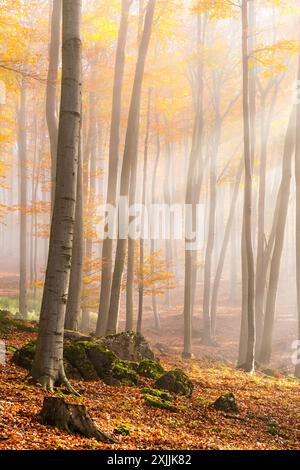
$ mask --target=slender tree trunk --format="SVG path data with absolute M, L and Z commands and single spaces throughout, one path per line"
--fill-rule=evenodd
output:
M 241 165 L 237 176 L 233 192 L 232 197 L 229 214 L 226 226 L 225 231 L 223 242 L 221 248 L 218 264 L 217 265 L 215 277 L 212 289 L 211 304 L 211 310 L 212 332 L 214 337 L 216 333 L 216 320 L 217 304 L 219 288 L 224 265 L 226 256 L 227 249 L 235 215 L 236 207 L 243 169 L 243 166 Z
M 241 367 L 248 372 L 252 372 L 254 368 L 255 340 L 255 324 L 254 301 L 254 263 L 252 241 L 252 164 L 251 157 L 249 99 L 249 75 L 248 52 L 248 0 L 243 0 L 242 5 L 242 29 L 243 27 L 242 42 L 243 70 L 243 111 L 244 133 L 244 153 L 245 175 L 244 206 L 244 211 L 243 215 L 244 223 L 244 243 L 242 240 L 242 252 L 245 248 L 245 263 L 247 267 L 247 276 L 243 280 L 243 292 L 247 291 L 247 319 L 248 333 L 246 353 L 246 361 Z
M 164 190 L 164 201 L 167 206 L 170 207 L 172 202 L 171 191 L 171 164 L 172 166 L 171 152 L 170 137 L 168 134 L 166 144 L 166 150 L 164 170 L 164 182 L 163 186 Z M 171 219 L 170 224 L 170 238 L 165 240 L 166 267 L 168 271 L 173 271 L 173 258 L 172 241 L 172 237 L 173 225 Z M 167 308 L 170 308 L 172 302 L 170 289 L 166 289 L 165 294 L 165 304 Z
M 97 132 L 96 109 L 97 104 L 96 97 L 94 92 L 90 92 L 89 99 L 89 128 L 86 146 L 86 150 L 85 154 L 86 160 L 86 165 L 87 169 L 85 173 L 85 182 L 84 187 L 88 198 L 87 204 L 89 212 L 89 223 L 91 227 L 90 231 L 93 232 L 94 216 L 94 211 L 96 187 L 96 179 L 95 175 L 96 169 L 97 139 Z M 82 311 L 82 319 L 80 327 L 81 331 L 86 332 L 90 331 L 90 310 L 85 306 Z M 85 257 L 89 264 L 93 257 L 93 243 L 92 234 L 90 234 L 86 240 L 85 247 Z M 88 299 L 84 298 L 83 303 L 88 303 Z
M 275 239 L 273 253 L 271 259 L 269 281 L 266 303 L 266 308 L 259 361 L 265 364 L 269 363 L 271 358 L 273 330 L 275 314 L 275 309 L 277 292 L 280 270 L 281 259 L 284 240 L 284 236 L 287 216 L 290 193 L 291 169 L 291 163 L 292 157 L 295 147 L 295 111 L 294 108 L 291 114 L 285 141 L 284 152 L 282 167 L 282 178 L 278 196 L 278 212 L 276 209 L 274 216 L 276 221 L 275 226 Z
M 140 250 L 139 273 L 139 294 L 138 311 L 137 332 L 141 333 L 142 331 L 143 304 L 144 298 L 144 278 L 143 274 L 144 262 L 144 248 L 143 229 L 145 220 L 143 215 L 142 220 L 142 233 L 140 241 Z M 143 175 L 142 198 L 142 204 L 144 208 L 146 204 L 147 194 L 147 181 L 148 159 L 149 136 L 150 128 L 150 118 L 151 96 L 152 90 L 149 88 L 148 95 L 147 120 L 146 129 L 145 143 L 144 148 L 144 160 Z
M 298 327 L 298 340 L 300 340 L 300 103 L 298 101 L 296 111 L 296 127 L 295 168 L 296 195 L 296 276 L 297 298 Z M 295 376 L 300 378 L 300 364 L 297 364 L 295 368 Z M 300 55 L 299 53 L 298 74 L 298 87 L 300 82 Z M 299 26 L 300 28 L 300 21 Z
M 122 11 L 116 55 L 114 81 L 112 112 L 110 135 L 109 158 L 109 165 L 107 194 L 106 201 L 108 205 L 116 206 L 119 157 L 120 125 L 122 92 L 125 62 L 125 51 L 127 35 L 129 10 L 132 0 L 122 1 Z M 99 337 L 105 334 L 106 330 L 109 306 L 112 279 L 113 245 L 113 241 L 110 237 L 103 240 L 102 257 L 102 268 L 100 300 L 98 317 L 96 329 L 96 335 Z
M 193 261 L 196 257 L 197 251 L 191 249 L 187 235 L 190 229 L 189 225 L 195 225 L 196 205 L 200 195 L 202 182 L 203 172 L 202 142 L 203 130 L 203 62 L 200 58 L 198 65 L 196 91 L 196 112 L 194 122 L 194 126 L 191 151 L 189 159 L 185 200 L 186 207 L 191 207 L 192 211 L 191 220 L 186 220 L 185 262 L 184 297 L 184 345 L 182 357 L 188 359 L 192 357 L 192 347 L 191 343 L 192 337 L 192 318 L 193 314 L 192 301 L 192 295 Z M 200 57 L 200 46 L 204 44 L 205 31 L 199 14 L 197 29 L 197 42 L 199 55 Z
M 149 45 L 156 1 L 157 0 L 149 0 L 146 13 L 144 29 L 140 45 L 131 100 L 126 137 L 121 177 L 120 192 L 120 196 L 124 198 L 128 198 L 130 185 L 130 172 L 134 169 L 132 165 L 136 164 L 137 157 L 139 130 L 139 125 L 141 98 L 142 83 L 144 74 L 145 63 Z M 114 270 L 112 282 L 109 312 L 107 327 L 107 333 L 115 333 L 117 329 L 122 278 L 123 274 L 127 245 L 127 239 L 118 237 Z M 121 223 L 126 226 L 128 221 L 125 213 L 121 214 Z
M 61 99 L 59 126 L 57 162 L 56 186 L 50 237 L 49 254 L 41 309 L 36 351 L 31 375 L 45 388 L 50 390 L 57 384 L 65 384 L 71 388 L 66 378 L 63 363 L 63 335 L 67 295 L 71 265 L 76 201 L 77 175 L 81 114 L 82 89 L 81 76 L 81 56 L 82 52 L 81 37 L 81 12 L 82 4 L 81 0 L 63 0 L 62 80 Z
M 233 217 L 233 224 L 230 245 L 230 294 L 229 292 L 230 300 L 231 304 L 235 304 L 237 300 L 237 286 L 238 282 L 237 269 L 238 271 L 237 264 L 237 238 L 236 221 L 237 217 Z
M 155 204 L 156 200 L 156 186 L 157 174 L 160 156 L 160 140 L 159 131 L 157 128 L 157 147 L 156 145 L 157 150 L 152 179 L 152 204 Z M 154 317 L 155 327 L 157 331 L 160 331 L 160 317 L 157 304 L 157 299 L 155 289 L 153 286 L 152 291 L 152 308 Z M 151 275 L 152 281 L 154 278 L 154 265 L 155 243 L 155 239 L 151 238 L 150 250 L 151 262 Z M 156 122 L 157 126 L 158 128 L 158 122 Z
M 215 131 L 213 139 L 213 145 L 211 158 L 210 177 L 210 194 L 209 225 L 206 252 L 205 256 L 204 279 L 203 310 L 203 317 L 204 321 L 203 336 L 202 340 L 204 344 L 212 345 L 213 343 L 212 337 L 213 329 L 211 313 L 211 285 L 212 257 L 214 248 L 215 240 L 216 213 L 217 193 L 217 186 L 216 163 L 221 131 L 221 120 L 219 114 L 217 113 L 216 118 Z M 216 101 L 220 101 L 216 96 Z
M 57 99 L 57 84 L 58 78 L 59 56 L 61 29 L 62 0 L 53 0 L 52 5 L 51 32 L 49 51 L 49 63 L 46 93 L 46 116 L 50 142 L 51 164 L 51 205 L 53 209 L 55 187 L 56 169 L 58 130 Z
M 27 299 L 27 217 L 26 213 L 27 207 L 27 138 L 26 121 L 27 85 L 24 79 L 22 80 L 21 91 L 21 99 L 19 113 L 18 145 L 20 176 L 20 270 L 19 293 L 19 312 L 22 318 L 26 319 L 28 314 Z
M 72 260 L 69 285 L 68 297 L 66 309 L 65 324 L 65 329 L 77 331 L 78 330 L 81 307 L 82 279 L 83 279 L 83 182 L 82 159 L 82 139 L 80 135 L 78 158 L 77 189 L 76 199 L 75 220 L 72 253 Z

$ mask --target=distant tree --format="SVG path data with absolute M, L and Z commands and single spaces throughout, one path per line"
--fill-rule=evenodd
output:
M 140 43 L 130 106 L 127 129 L 121 176 L 120 191 L 120 196 L 128 198 L 130 189 L 130 173 L 136 169 L 137 162 L 140 110 L 142 85 L 146 58 L 149 46 L 150 40 L 156 0 L 149 0 L 147 7 L 142 37 Z M 113 278 L 112 283 L 110 299 L 109 315 L 107 326 L 107 333 L 115 333 L 117 329 L 117 325 L 119 313 L 119 309 L 121 286 L 127 247 L 127 240 L 118 238 L 117 245 Z M 125 214 L 121 215 L 124 221 Z
M 108 179 L 106 203 L 115 206 L 117 201 L 117 190 L 118 174 L 119 152 L 120 130 L 121 105 L 125 60 L 125 51 L 128 27 L 128 17 L 132 0 L 122 0 L 122 10 L 115 62 L 114 83 L 110 135 Z M 105 333 L 106 329 L 110 299 L 111 285 L 112 281 L 113 245 L 113 240 L 109 238 L 105 238 L 103 242 L 102 255 L 102 268 L 101 287 L 99 309 L 96 331 L 96 336 L 101 336 Z

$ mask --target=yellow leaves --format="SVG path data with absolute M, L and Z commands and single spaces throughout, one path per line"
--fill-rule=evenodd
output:
M 150 253 L 144 258 L 144 262 L 143 267 L 141 272 L 140 270 L 140 266 L 136 263 L 135 276 L 135 281 L 137 288 L 142 281 L 143 283 L 144 290 L 146 295 L 151 295 L 153 291 L 157 295 L 162 295 L 166 289 L 171 289 L 175 288 L 176 279 L 173 273 L 168 270 L 166 263 L 161 252 L 158 251 L 151 254 Z M 138 256 L 135 257 L 138 259 Z
M 44 286 L 44 282 L 42 281 L 35 281 L 33 282 L 32 283 L 32 287 L 37 287 L 35 288 L 42 289 Z
M 233 1 L 229 0 L 197 0 L 195 4 L 192 9 L 192 13 L 202 14 L 207 13 L 210 19 L 226 19 L 230 17 L 235 17 L 239 14 L 239 10 L 236 6 Z
M 291 57 L 299 52 L 300 49 L 297 41 L 289 40 L 281 40 L 269 46 L 262 46 L 257 48 L 253 53 L 249 61 L 249 67 L 253 67 L 257 63 L 263 67 L 262 76 L 264 78 L 268 78 L 276 74 L 282 73 L 286 71 L 288 66 L 288 62 Z

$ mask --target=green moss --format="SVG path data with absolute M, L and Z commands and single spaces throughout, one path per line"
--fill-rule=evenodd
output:
M 174 369 L 174 370 L 167 372 L 157 379 L 155 383 L 156 388 L 166 390 L 180 395 L 191 396 L 194 388 L 192 381 L 189 378 L 181 369 Z
M 97 373 L 98 377 L 102 379 L 106 379 L 111 373 L 112 368 L 114 363 L 117 359 L 115 354 L 111 351 L 104 347 L 103 345 L 90 342 L 85 343 L 85 350 L 88 357 Z
M 36 348 L 36 341 L 32 341 L 28 343 L 23 347 L 15 352 L 12 359 L 12 362 L 28 370 L 31 370 L 35 354 Z
M 144 387 L 146 388 L 143 388 L 142 392 L 144 395 L 146 394 L 163 399 L 163 400 L 172 401 L 173 399 L 171 395 L 163 391 L 155 389 L 153 389 L 149 387 Z
M 151 359 L 145 359 L 140 362 L 140 363 L 137 371 L 139 375 L 154 379 L 157 379 L 165 373 L 165 371 L 161 364 L 159 362 L 150 360 Z
M 163 409 L 174 412 L 178 411 L 177 407 L 170 401 L 164 399 L 157 396 L 153 396 L 152 394 L 146 393 L 145 392 L 144 397 L 145 403 L 150 406 L 157 408 Z
M 112 372 L 111 370 L 111 375 L 112 379 L 116 380 L 120 385 L 128 386 L 132 386 L 137 385 L 138 381 L 138 377 L 137 373 L 133 370 L 131 368 L 129 363 L 125 361 L 120 360 L 116 360 L 113 365 Z
M 64 347 L 64 357 L 73 367 L 73 368 L 77 369 L 82 378 L 87 381 L 93 381 L 98 380 L 98 375 L 96 371 L 88 357 L 86 353 L 86 344 L 88 343 L 82 342 L 77 342 L 75 343 L 67 342 Z
M 124 436 L 130 436 L 131 432 L 130 427 L 126 424 L 121 424 L 114 429 L 114 433 L 117 434 Z

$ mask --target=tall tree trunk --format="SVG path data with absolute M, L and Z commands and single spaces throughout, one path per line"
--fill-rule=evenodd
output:
M 211 304 L 211 310 L 212 332 L 214 337 L 216 333 L 216 320 L 217 304 L 219 288 L 224 265 L 226 256 L 227 249 L 235 215 L 236 207 L 243 169 L 242 163 L 239 169 L 233 191 L 229 214 L 226 226 L 225 231 L 223 242 L 221 248 L 218 264 L 217 265 L 215 277 L 212 289 Z
M 55 384 L 64 384 L 70 387 L 65 375 L 63 363 L 63 332 L 64 328 L 66 304 L 71 264 L 76 201 L 77 174 L 81 116 L 82 86 L 81 57 L 82 53 L 81 32 L 81 12 L 82 4 L 81 0 L 63 0 L 62 80 L 61 99 L 59 126 L 57 162 L 56 186 L 50 237 L 49 254 L 41 309 L 36 351 L 31 375 L 45 388 L 51 390 Z
M 120 126 L 121 110 L 121 103 L 125 62 L 125 51 L 127 35 L 129 10 L 132 0 L 124 0 L 122 3 L 122 11 L 115 62 L 114 85 L 113 94 L 112 113 L 110 134 L 109 157 L 109 165 L 106 204 L 116 206 L 119 157 Z M 113 245 L 113 241 L 110 237 L 103 239 L 102 256 L 102 267 L 100 300 L 97 324 L 96 329 L 96 335 L 99 337 L 105 334 L 106 330 L 109 306 L 112 279 Z
M 156 155 L 153 172 L 152 179 L 152 187 L 151 191 L 152 195 L 152 204 L 155 204 L 156 200 L 156 190 L 155 192 L 156 186 L 157 174 L 160 156 L 160 140 L 159 131 L 157 128 L 157 136 Z M 153 286 L 151 295 L 152 299 L 152 308 L 154 317 L 155 327 L 157 331 L 160 331 L 160 317 L 157 304 L 157 299 L 155 289 Z M 155 240 L 151 237 L 150 249 L 151 263 L 151 278 L 153 279 L 155 274 L 154 271 L 154 265 L 153 263 L 155 251 Z M 156 123 L 158 128 L 158 123 L 156 118 Z
M 192 146 L 189 159 L 186 185 L 185 204 L 192 209 L 192 214 L 188 214 L 187 219 L 191 216 L 191 220 L 186 220 L 185 231 L 185 267 L 184 290 L 184 345 L 182 357 L 188 359 L 192 357 L 192 347 L 191 343 L 192 337 L 192 319 L 193 313 L 192 302 L 193 296 L 192 292 L 193 266 L 193 262 L 196 258 L 197 251 L 191 249 L 189 245 L 190 241 L 186 238 L 189 230 L 194 228 L 196 215 L 196 206 L 200 195 L 202 182 L 203 172 L 202 142 L 203 132 L 203 60 L 200 58 L 197 69 L 196 97 L 194 125 L 192 141 Z M 197 42 L 199 57 L 201 56 L 201 52 L 200 48 L 204 43 L 205 33 L 205 29 L 200 15 L 198 15 L 197 23 Z
M 243 76 L 243 111 L 244 133 L 244 153 L 245 175 L 244 204 L 244 211 L 243 215 L 244 223 L 244 233 L 242 237 L 242 251 L 245 249 L 245 262 L 247 270 L 247 276 L 243 280 L 243 291 L 247 293 L 247 305 L 246 307 L 248 332 L 246 354 L 246 362 L 240 366 L 246 371 L 251 373 L 254 369 L 255 339 L 255 324 L 254 301 L 254 263 L 252 241 L 252 167 L 251 154 L 250 131 L 249 96 L 249 74 L 248 51 L 248 0 L 243 0 L 242 5 L 242 26 L 243 30 L 242 35 Z
M 290 118 L 285 140 L 284 152 L 282 166 L 282 176 L 280 188 L 278 194 L 278 208 L 275 212 L 274 216 L 275 220 L 275 240 L 270 267 L 269 282 L 266 303 L 266 308 L 264 324 L 259 358 L 260 362 L 267 364 L 270 362 L 272 347 L 272 341 L 277 291 L 279 278 L 281 260 L 284 238 L 290 193 L 291 169 L 291 163 L 292 157 L 295 147 L 295 110 L 293 109 Z
M 96 187 L 96 179 L 95 175 L 96 169 L 97 141 L 97 132 L 96 109 L 97 104 L 96 97 L 94 92 L 90 92 L 89 97 L 89 126 L 85 156 L 85 164 L 87 168 L 85 174 L 85 182 L 84 186 L 88 200 L 87 204 L 89 211 L 89 215 L 90 219 L 89 223 L 92 228 L 93 222 Z M 85 305 L 82 312 L 82 319 L 80 327 L 81 331 L 86 332 L 90 332 L 90 310 Z M 93 240 L 91 235 L 86 239 L 85 248 L 85 257 L 90 264 L 93 256 Z M 83 303 L 88 303 L 88 298 L 83 299 Z
M 76 199 L 75 220 L 72 253 L 72 259 L 68 295 L 65 319 L 65 329 L 77 331 L 78 330 L 81 307 L 82 282 L 83 276 L 83 181 L 82 148 L 82 138 L 80 134 L 78 157 L 77 189 Z
M 203 329 L 203 336 L 202 340 L 204 344 L 213 345 L 212 335 L 213 331 L 212 325 L 211 308 L 211 283 L 212 257 L 214 248 L 215 238 L 216 213 L 217 193 L 217 176 L 216 172 L 217 154 L 219 146 L 221 130 L 221 119 L 217 110 L 215 128 L 215 132 L 213 138 L 210 172 L 210 192 L 209 199 L 210 203 L 209 212 L 209 225 L 206 252 L 205 257 L 204 276 L 203 311 L 203 318 L 204 322 Z M 216 105 L 218 110 L 219 107 L 219 98 L 217 95 L 216 100 L 217 104 Z
M 58 130 L 57 99 L 57 85 L 58 77 L 59 57 L 61 29 L 62 0 L 53 0 L 52 5 L 51 30 L 51 35 L 49 49 L 49 62 L 46 93 L 46 117 L 50 142 L 51 164 L 51 207 L 53 207 L 55 189 L 56 167 L 57 150 Z
M 153 20 L 156 0 L 149 0 L 148 2 L 143 33 L 139 49 L 131 101 L 129 113 L 126 137 L 121 176 L 120 191 L 120 196 L 124 198 L 128 198 L 130 185 L 130 174 L 137 159 L 141 97 L 142 85 L 146 58 L 150 41 Z M 127 239 L 118 237 L 113 277 L 110 300 L 109 315 L 107 325 L 107 333 L 115 333 L 117 329 L 122 278 L 126 254 L 127 243 Z M 128 220 L 125 213 L 121 213 L 121 224 L 127 226 Z
M 24 78 L 21 85 L 21 96 L 19 114 L 18 139 L 19 166 L 20 170 L 20 270 L 19 293 L 19 312 L 22 318 L 26 319 L 28 314 L 27 299 L 27 217 L 26 213 L 27 207 L 27 140 L 26 119 L 27 85 Z
M 143 304 L 144 298 L 144 278 L 143 274 L 144 262 L 144 247 L 143 230 L 145 221 L 143 214 L 142 219 L 142 226 L 141 228 L 142 232 L 140 242 L 140 249 L 139 272 L 139 292 L 138 311 L 137 332 L 141 333 L 142 331 Z M 150 87 L 148 94 L 147 120 L 146 128 L 146 132 L 144 148 L 144 158 L 143 175 L 142 198 L 142 204 L 144 209 L 146 204 L 147 194 L 147 181 L 148 159 L 149 136 L 150 128 L 150 118 L 151 96 L 152 91 Z
M 298 340 L 300 340 L 300 103 L 298 101 L 296 111 L 296 132 L 295 155 L 295 171 L 296 193 L 296 276 L 297 298 L 298 327 Z M 300 378 L 300 364 L 297 364 L 295 368 L 295 376 Z M 300 83 L 300 55 L 299 53 L 298 74 L 298 87 Z M 299 22 L 299 28 L 300 26 L 300 20 Z

